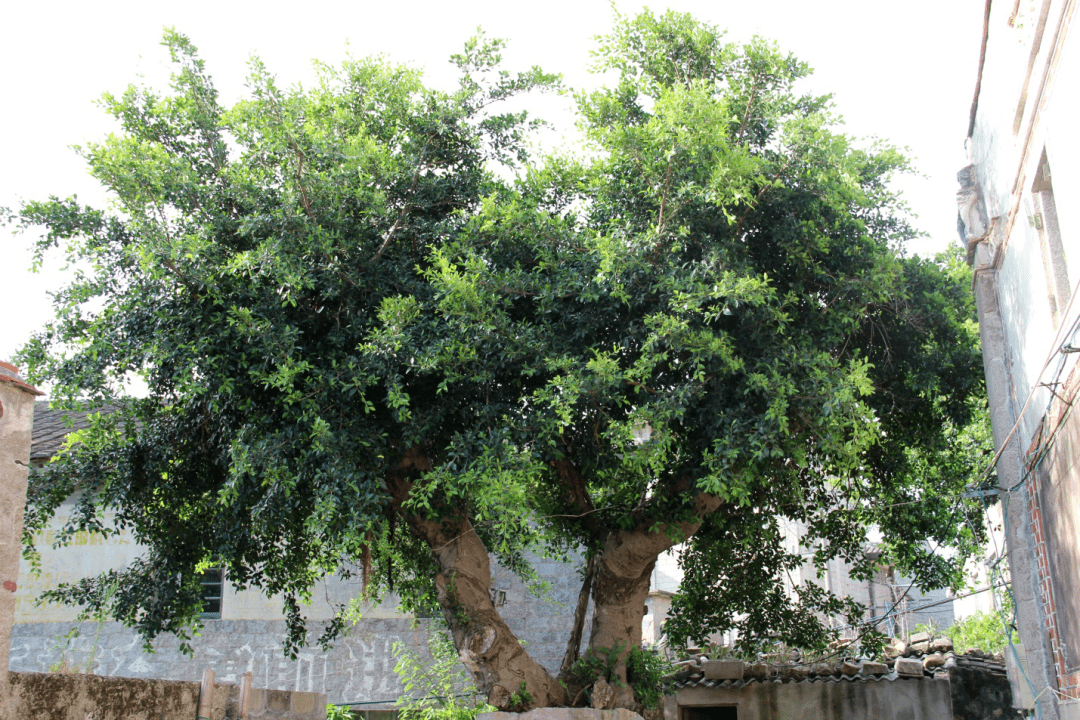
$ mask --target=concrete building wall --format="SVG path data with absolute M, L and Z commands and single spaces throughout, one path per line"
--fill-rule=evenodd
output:
M 1080 189 L 1076 168 L 1078 148 L 1070 124 L 1075 123 L 1077 101 L 1073 89 L 1079 81 L 1075 43 L 1056 34 L 1063 12 L 1070 11 L 1070 0 L 1050 0 L 1033 12 L 1027 3 L 1019 3 L 1020 14 L 1013 18 L 1014 3 L 992 2 L 986 56 L 978 99 L 978 114 L 968 144 L 981 195 L 992 229 L 986 240 L 990 254 L 986 261 L 996 276 L 998 307 L 1003 318 L 1013 397 L 1021 406 L 1029 393 L 1034 391 L 1021 428 L 1020 443 L 1027 447 L 1050 398 L 1048 389 L 1035 387 L 1041 382 L 1039 372 L 1059 342 L 1050 312 L 1048 289 L 1038 230 L 1033 224 L 1035 208 L 1031 189 L 1044 148 L 1053 171 L 1054 193 L 1065 200 L 1057 202 L 1058 217 L 1067 263 L 1073 270 L 1072 283 L 1080 271 L 1080 247 L 1075 230 L 1080 229 L 1080 206 L 1071 200 Z M 1042 86 L 1048 62 L 1053 66 L 1052 85 Z M 1057 324 L 1060 328 L 1076 317 L 1076 302 L 1069 317 Z M 1047 10 L 1045 23 L 1038 23 L 1043 5 Z M 1037 38 L 1039 48 L 1036 58 L 1030 57 Z M 1019 128 L 1015 119 L 1023 104 Z
M 1072 395 L 1077 355 L 1068 349 L 1080 342 L 1075 330 L 1080 320 L 1080 202 L 1080 149 L 1075 130 L 1080 82 L 1080 51 L 1075 31 L 1076 0 L 1022 2 L 988 1 L 985 48 L 967 144 L 971 165 L 961 172 L 961 185 L 979 198 L 975 208 L 961 199 L 961 233 L 977 275 L 973 289 L 977 300 L 995 443 L 1000 454 L 997 470 L 1019 631 L 1026 657 L 1027 673 L 1013 671 L 1014 697 L 1038 698 L 1036 712 L 1045 719 L 1080 716 L 1080 664 L 1070 658 L 1062 634 L 1076 635 L 1077 573 L 1073 566 L 1080 510 L 1075 501 L 1080 489 L 1074 469 L 1080 448 L 1072 436 L 1079 432 L 1060 410 Z M 964 178 L 974 177 L 974 188 Z
M 15 623 L 74 622 L 80 613 L 78 608 L 54 603 L 40 604 L 37 600 L 41 593 L 62 583 L 70 583 L 113 569 L 125 567 L 145 551 L 128 532 L 107 537 L 82 531 L 76 533 L 71 544 L 60 548 L 53 547 L 56 537 L 72 515 L 75 503 L 74 498 L 62 504 L 46 530 L 36 535 L 35 546 L 41 556 L 41 572 L 37 575 L 22 567 L 19 584 L 23 591 L 15 601 Z M 223 589 L 222 620 L 280 620 L 283 616 L 283 605 L 281 597 L 268 597 L 257 589 L 238 590 L 226 581 Z M 312 594 L 312 603 L 307 609 L 307 616 L 318 621 L 333 618 L 333 605 L 347 602 L 360 595 L 361 581 L 357 578 L 349 581 L 337 580 L 318 583 Z M 382 604 L 362 607 L 364 617 L 385 618 L 405 618 L 409 616 L 397 611 L 398 598 L 391 596 Z
M 649 594 L 646 601 L 646 610 L 642 623 L 642 643 L 648 645 L 657 645 L 663 643 L 663 625 L 668 619 L 672 601 L 672 593 L 653 589 Z
M 944 678 L 825 682 L 753 682 L 737 687 L 722 688 L 692 687 L 682 689 L 666 699 L 664 720 L 688 720 L 694 716 L 686 710 L 711 707 L 735 707 L 738 720 L 788 720 L 796 718 L 813 718 L 817 720 L 941 720 L 953 717 L 949 680 Z

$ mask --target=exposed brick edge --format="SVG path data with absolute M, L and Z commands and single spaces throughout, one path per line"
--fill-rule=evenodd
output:
M 1029 510 L 1034 538 L 1037 573 L 1045 623 L 1045 630 L 1051 642 L 1051 650 L 1058 682 L 1059 697 L 1064 700 L 1080 700 L 1080 671 L 1068 672 L 1065 651 L 1061 641 L 1056 610 L 1057 603 L 1049 570 L 1048 550 L 1045 542 L 1046 532 L 1041 510 L 1038 473 L 1031 472 L 1027 489 Z M 1076 366 L 1070 373 L 1064 385 L 1065 397 L 1056 396 L 1031 442 L 1027 455 L 1028 463 L 1032 462 L 1041 445 L 1044 435 L 1053 437 L 1064 423 L 1080 421 L 1067 416 L 1080 391 L 1080 366 Z M 1047 457 L 1042 461 L 1053 465 L 1055 457 Z M 1053 450 L 1048 448 L 1047 455 L 1053 454 Z M 1053 471 L 1052 467 L 1047 469 L 1048 474 Z

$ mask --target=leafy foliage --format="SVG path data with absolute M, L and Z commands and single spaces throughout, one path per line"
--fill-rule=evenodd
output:
M 579 687 L 586 688 L 592 685 L 597 679 L 602 678 L 608 682 L 619 681 L 615 674 L 615 659 L 619 654 L 620 648 L 599 648 L 595 651 L 590 647 L 583 655 L 574 662 L 564 675 L 565 680 Z M 602 657 L 596 653 L 602 653 Z
M 430 653 L 430 660 L 421 656 L 416 650 L 396 642 L 393 650 L 397 660 L 394 669 L 403 687 L 404 693 L 397 703 L 401 720 L 473 720 L 478 713 L 494 711 L 493 707 L 476 701 L 470 678 L 464 673 L 451 637 L 444 631 L 434 631 L 429 636 L 428 646 Z M 466 701 L 471 697 L 473 702 Z
M 1012 642 L 1017 642 L 1015 631 L 1008 628 L 1002 618 L 1012 618 L 1013 612 L 1011 600 L 1007 594 L 1002 600 L 1001 611 L 987 612 L 978 611 L 949 627 L 942 633 L 951 639 L 957 652 L 964 652 L 970 649 L 977 649 L 991 653 L 1002 653 L 1010 642 L 1010 633 L 1012 637 Z
M 66 633 L 57 636 L 51 649 L 57 654 L 57 660 L 49 664 L 48 671 L 52 673 L 71 674 L 78 673 L 81 669 L 74 659 L 74 645 L 81 633 L 78 627 L 72 627 Z
M 674 672 L 675 668 L 662 654 L 652 648 L 632 648 L 627 661 L 628 667 L 628 679 L 634 690 L 635 699 L 647 710 L 659 707 L 663 697 L 671 691 L 668 679 Z
M 992 653 L 1003 652 L 1008 643 L 1008 638 L 1001 617 L 995 612 L 986 613 L 979 611 L 944 631 L 944 635 L 953 640 L 954 646 L 959 653 L 971 649 L 977 649 Z
M 463 71 L 462 90 L 449 95 L 424 88 L 418 72 L 372 60 L 351 60 L 340 68 L 321 67 L 321 83 L 310 91 L 282 90 L 258 60 L 252 64 L 251 98 L 227 110 L 218 106 L 211 80 L 187 39 L 170 31 L 164 40 L 178 67 L 169 96 L 138 87 L 104 101 L 124 132 L 82 149 L 93 173 L 113 192 L 115 214 L 56 199 L 24 206 L 21 221 L 47 228 L 38 251 L 62 242 L 91 268 L 57 296 L 57 320 L 23 351 L 31 373 L 54 381 L 54 397 L 75 405 L 115 401 L 117 413 L 99 418 L 66 460 L 35 476 L 26 523 L 27 543 L 61 503 L 78 490 L 80 501 L 67 532 L 130 530 L 150 551 L 126 570 L 59 589 L 52 597 L 95 607 L 105 602 L 105 587 L 121 588 L 108 602 L 113 613 L 151 638 L 164 630 L 188 639 L 200 609 L 199 567 L 221 557 L 231 583 L 285 595 L 292 653 L 304 640 L 300 605 L 317 579 L 331 573 L 350 575 L 365 552 L 375 551 L 376 585 L 396 586 L 413 608 L 433 606 L 431 553 L 388 517 L 382 487 L 403 442 L 416 442 L 435 424 L 444 444 L 465 428 L 482 424 L 471 386 L 443 391 L 427 416 L 409 408 L 409 395 L 435 399 L 438 381 L 411 361 L 402 366 L 396 360 L 419 298 L 434 302 L 432 288 L 417 271 L 440 238 L 457 233 L 495 182 L 484 167 L 507 152 L 523 157 L 515 138 L 524 118 L 492 113 L 490 103 L 524 90 L 553 87 L 557 79 L 534 70 L 517 76 L 495 73 L 499 42 L 476 41 L 456 61 Z M 471 503 L 506 520 L 488 535 L 507 567 L 523 570 L 519 547 L 505 538 L 530 536 L 520 492 L 481 488 L 476 473 L 470 482 L 487 501 Z M 131 374 L 140 374 L 150 390 L 145 399 L 124 397 L 121 389 Z M 100 508 L 115 508 L 112 525 L 104 523 Z M 469 495 L 468 482 L 450 489 L 450 494 Z M 440 329 L 427 326 L 420 336 L 435 339 Z
M 926 588 L 958 583 L 963 562 L 981 540 L 980 514 L 959 496 L 986 439 L 970 429 L 981 413 L 982 372 L 962 264 L 905 258 L 901 245 L 914 234 L 888 180 L 909 165 L 887 145 L 860 146 L 838 132 L 828 98 L 794 92 L 809 68 L 762 39 L 738 46 L 688 15 L 647 13 L 619 20 L 596 54 L 597 69 L 615 74 L 614 84 L 576 97 L 587 151 L 529 160 L 527 115 L 499 110 L 507 98 L 559 84 L 537 68 L 515 76 L 499 68 L 500 42 L 477 38 L 455 60 L 462 78 L 454 93 L 428 89 L 418 72 L 373 59 L 323 67 L 315 89 L 281 89 L 264 66 L 252 63 L 251 98 L 224 109 L 189 40 L 171 31 L 164 40 L 178 66 L 168 95 L 138 87 L 104 101 L 123 131 L 80 152 L 114 199 L 109 212 L 58 199 L 24 205 L 20 222 L 45 227 L 38 253 L 62 244 L 86 271 L 56 296 L 57 318 L 21 353 L 32 379 L 48 378 L 66 403 L 116 404 L 64 457 L 33 478 L 26 524 L 28 541 L 68 496 L 79 497 L 68 531 L 131 531 L 149 550 L 132 567 L 58 589 L 52 597 L 108 609 L 149 639 L 164 631 L 189 639 L 200 607 L 198 569 L 220 558 L 232 583 L 285 597 L 290 653 L 307 641 L 302 606 L 318 578 L 363 572 L 370 596 L 394 588 L 410 609 L 440 606 L 456 638 L 494 619 L 465 605 L 437 544 L 417 527 L 463 528 L 509 569 L 530 580 L 529 550 L 558 555 L 577 548 L 598 559 L 595 618 L 639 611 L 656 553 L 685 540 L 685 580 L 666 630 L 677 644 L 735 628 L 748 648 L 778 640 L 818 647 L 829 639 L 820 613 L 858 616 L 859 609 L 810 582 L 788 592 L 786 579 L 804 560 L 782 537 L 778 517 L 797 522 L 815 564 L 842 556 L 860 579 L 873 570 L 864 552 L 869 527 L 878 527 L 896 568 Z M 611 622 L 625 637 L 593 642 L 595 654 L 624 678 L 635 624 Z M 133 374 L 146 381 L 148 397 L 128 398 L 122 389 Z M 328 643 L 344 627 L 343 609 L 320 640 Z
M 627 655 L 627 680 L 633 689 L 635 700 L 646 710 L 656 708 L 668 689 L 668 678 L 674 673 L 675 667 L 655 648 L 639 647 L 629 648 Z M 563 678 L 572 689 L 579 689 L 591 697 L 589 688 L 599 679 L 618 685 L 621 681 L 617 674 L 615 665 L 621 648 L 590 648 L 564 673 Z
M 353 720 L 353 715 L 346 706 L 339 706 L 328 704 L 327 707 L 327 720 Z

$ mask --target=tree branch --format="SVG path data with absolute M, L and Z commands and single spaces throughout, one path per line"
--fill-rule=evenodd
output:
M 580 648 L 593 580 L 596 575 L 598 555 L 594 554 L 588 558 L 574 616 L 574 624 L 560 668 L 559 675 L 564 676 L 577 661 L 580 655 Z
M 582 525 L 591 535 L 598 536 L 602 529 L 602 525 L 591 515 L 596 509 L 587 490 L 587 484 L 584 478 L 571 460 L 565 458 L 550 462 L 563 482 L 562 487 L 565 493 L 564 498 L 569 506 L 577 512 Z

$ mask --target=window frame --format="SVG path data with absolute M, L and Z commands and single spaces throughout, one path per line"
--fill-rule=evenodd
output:
M 215 566 L 204 571 L 199 578 L 199 582 L 202 589 L 201 597 L 204 609 L 198 617 L 203 620 L 218 620 L 222 619 L 223 602 L 225 579 L 224 566 Z M 217 611 L 207 610 L 209 603 L 215 600 L 217 604 Z M 217 587 L 217 595 L 210 595 L 206 589 Z M 216 580 L 207 578 L 216 573 Z

